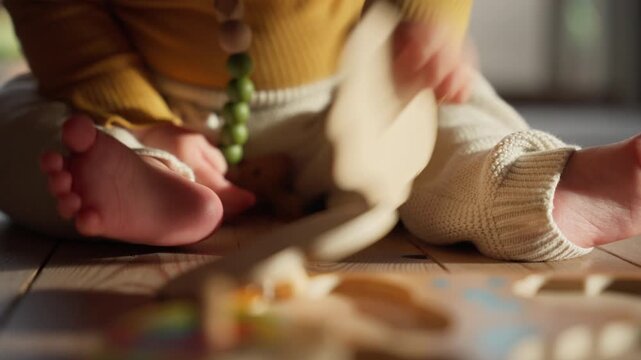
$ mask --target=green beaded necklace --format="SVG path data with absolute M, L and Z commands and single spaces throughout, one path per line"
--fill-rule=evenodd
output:
M 250 103 L 255 91 L 254 85 L 250 78 L 253 68 L 253 62 L 248 53 L 248 49 L 251 39 L 251 32 L 246 24 L 234 19 L 234 16 L 238 17 L 242 9 L 242 4 L 237 0 L 218 0 L 214 2 L 218 16 L 225 20 L 220 27 L 220 40 L 222 48 L 230 54 L 226 63 L 231 79 L 228 83 L 227 88 L 228 101 L 224 106 L 221 113 L 224 123 L 220 137 L 220 143 L 222 151 L 227 162 L 232 165 L 240 163 L 245 155 L 243 147 L 249 139 L 249 132 L 247 126 L 247 122 L 250 116 Z M 235 37 L 242 38 L 244 44 L 231 44 Z

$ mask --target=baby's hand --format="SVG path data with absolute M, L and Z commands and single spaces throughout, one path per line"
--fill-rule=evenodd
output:
M 400 86 L 415 86 L 432 88 L 439 102 L 462 103 L 469 100 L 473 70 L 476 66 L 476 57 L 470 46 L 461 47 L 448 33 L 445 27 L 413 22 L 403 22 L 396 29 L 394 41 L 394 72 Z

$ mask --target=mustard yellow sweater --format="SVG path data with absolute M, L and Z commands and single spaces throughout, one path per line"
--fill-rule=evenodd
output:
M 212 0 L 79 0 L 57 1 L 5 0 L 32 71 L 38 80 L 41 92 L 48 97 L 65 100 L 76 109 L 88 113 L 101 123 L 129 126 L 165 122 L 182 123 L 172 113 L 148 76 L 153 73 L 190 84 L 210 88 L 223 88 L 228 80 L 225 65 L 226 57 L 217 43 L 218 24 Z M 256 63 L 256 70 L 252 78 L 258 89 L 277 89 L 310 83 L 330 76 L 335 72 L 340 51 L 350 30 L 360 17 L 365 0 L 245 0 L 245 20 L 253 30 L 254 38 L 250 52 Z M 434 17 L 447 22 L 462 36 L 467 26 L 472 0 L 396 0 L 402 12 L 414 20 L 429 20 Z

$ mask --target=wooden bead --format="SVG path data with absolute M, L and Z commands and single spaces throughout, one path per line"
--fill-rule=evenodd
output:
M 236 125 L 232 124 L 228 124 L 223 128 L 222 132 L 223 136 L 222 136 L 225 141 L 227 146 L 236 144 L 239 145 L 244 145 L 247 141 L 249 137 L 249 132 L 247 126 L 243 124 L 238 124 Z
M 251 111 L 248 103 L 244 102 L 229 102 L 224 105 L 222 112 L 222 116 L 227 124 L 246 124 L 250 116 Z
M 231 145 L 227 146 L 222 149 L 223 154 L 228 163 L 229 164 L 233 165 L 237 164 L 241 162 L 244 154 L 243 147 L 240 145 L 234 144 L 236 145 Z
M 247 25 L 240 21 L 236 20 L 231 20 L 223 23 L 220 27 L 218 33 L 218 38 L 220 46 L 226 53 L 231 54 L 239 53 L 248 51 L 251 44 L 252 36 L 251 30 Z
M 253 70 L 253 62 L 251 58 L 248 53 L 243 52 L 230 55 L 226 63 L 227 69 L 231 76 L 235 78 L 245 77 L 250 75 Z
M 241 19 L 244 14 L 244 9 L 243 2 L 239 0 L 214 0 L 214 7 L 217 17 L 220 22 L 226 21 L 232 19 Z
M 227 88 L 227 94 L 231 102 L 248 102 L 252 99 L 255 89 L 253 82 L 247 77 L 243 77 L 241 78 L 235 78 L 229 81 Z

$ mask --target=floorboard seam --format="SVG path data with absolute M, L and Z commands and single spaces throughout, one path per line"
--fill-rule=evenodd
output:
M 641 265 L 636 263 L 621 256 L 606 249 L 599 247 L 597 247 L 597 250 L 600 250 L 611 255 L 624 261 L 636 267 L 641 267 Z
M 430 254 L 422 247 L 413 240 L 412 239 L 408 239 L 407 241 L 418 250 L 422 253 L 429 259 L 433 261 L 438 266 L 446 272 L 448 273 L 452 272 L 448 269 L 440 262 Z
M 20 289 L 19 293 L 14 297 L 8 305 L 4 314 L 0 314 L 0 332 L 1 334 L 5 327 L 8 323 L 13 313 L 18 306 L 21 301 L 28 293 L 37 279 L 49 262 L 58 248 L 61 242 L 59 239 L 54 245 L 49 253 L 39 267 L 34 271 L 32 275 L 25 283 Z

